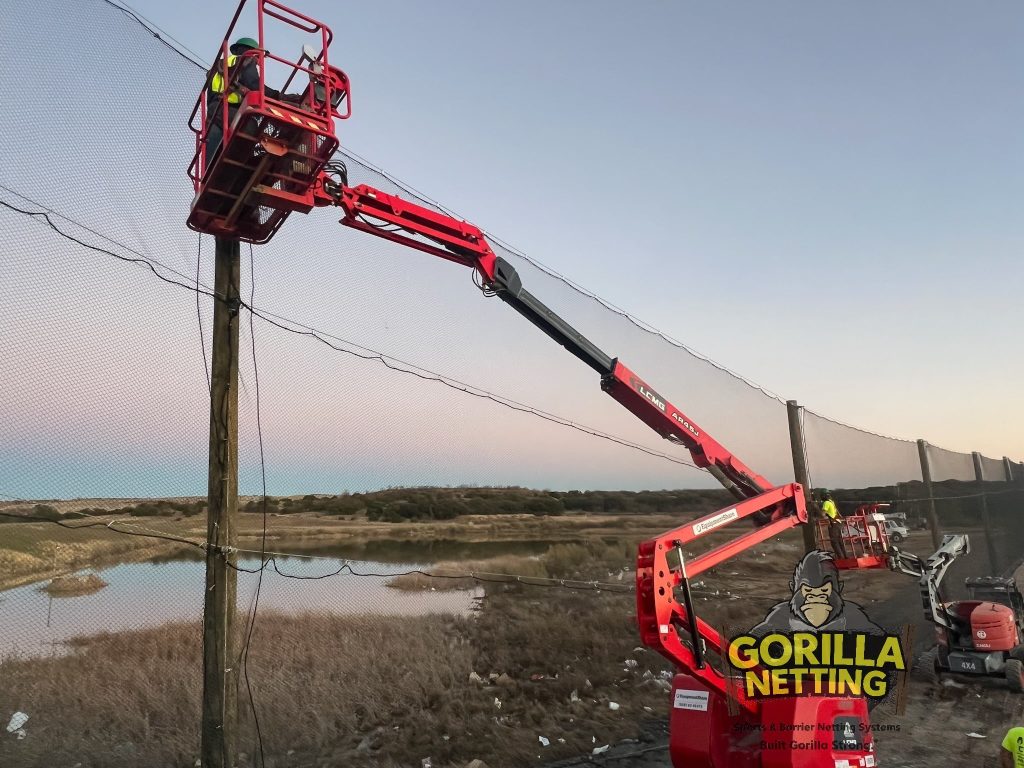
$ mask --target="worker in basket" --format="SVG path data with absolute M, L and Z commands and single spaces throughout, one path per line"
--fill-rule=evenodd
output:
M 242 101 L 247 92 L 260 89 L 260 74 L 257 56 L 245 54 L 250 51 L 259 50 L 259 43 L 251 37 L 240 37 L 230 47 L 227 61 L 229 91 L 227 95 L 228 112 L 226 124 L 231 125 Z M 224 133 L 222 100 L 226 86 L 221 64 L 218 60 L 217 69 L 210 80 L 207 97 L 206 166 L 210 166 L 222 142 Z M 264 93 L 272 98 L 291 103 L 299 103 L 301 96 L 296 94 L 284 94 L 264 84 Z M 242 67 L 236 74 L 236 67 Z
M 821 510 L 828 522 L 829 537 L 835 556 L 839 559 L 844 559 L 848 557 L 842 533 L 843 521 L 829 489 L 819 489 L 819 502 Z

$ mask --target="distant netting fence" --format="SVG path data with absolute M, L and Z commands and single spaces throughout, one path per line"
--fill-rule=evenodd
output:
M 637 644 L 631 589 L 636 541 L 728 500 L 679 492 L 716 486 L 683 449 L 662 440 L 603 393 L 594 374 L 497 300 L 475 290 L 469 271 L 339 226 L 331 211 L 292 217 L 270 245 L 243 250 L 239 465 L 243 509 L 237 618 L 244 640 L 238 658 L 243 765 L 461 765 L 481 756 L 494 768 L 549 756 L 589 754 L 664 712 L 666 665 Z M 0 765 L 195 765 L 201 702 L 200 620 L 203 595 L 213 241 L 184 227 L 192 193 L 184 173 L 194 147 L 185 122 L 206 72 L 108 0 L 9 0 L 0 34 L 0 83 L 6 96 L 0 126 L 0 597 L 0 717 L 17 727 L 0 732 Z M 982 456 L 979 479 L 971 455 L 927 446 L 933 489 L 924 488 L 918 443 L 859 430 L 807 410 L 802 414 L 811 483 L 834 489 L 843 511 L 877 500 L 903 513 L 922 548 L 932 496 L 943 530 L 969 530 L 982 567 L 1003 570 L 1019 559 L 1020 464 Z M 495 243 L 532 292 L 610 354 L 624 360 L 757 471 L 779 484 L 794 477 L 785 400 L 648 327 L 507 245 Z M 342 151 L 351 179 L 436 206 L 356 155 Z M 725 611 L 738 597 L 701 584 L 698 598 Z M 770 571 L 787 572 L 798 549 L 786 540 Z M 428 538 L 412 520 L 437 520 L 441 533 Z M 517 513 L 519 527 L 497 522 L 496 512 Z M 508 486 L 524 488 L 525 500 L 502 496 Z M 397 502 L 369 494 L 403 488 Z M 666 497 L 619 494 L 666 489 Z M 273 501 L 263 514 L 263 481 Z

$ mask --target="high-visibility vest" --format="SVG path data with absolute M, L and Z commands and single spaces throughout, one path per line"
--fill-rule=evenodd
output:
M 838 511 L 835 502 L 830 499 L 823 501 L 822 508 L 823 513 L 829 518 L 833 520 L 837 519 Z
M 219 68 L 211 80 L 211 90 L 215 93 L 223 93 L 224 89 L 224 76 Z M 241 95 L 236 92 L 230 92 L 227 97 L 228 104 L 238 104 L 241 100 Z M 239 57 L 233 54 L 229 54 L 227 61 L 227 65 L 230 71 L 235 65 Z

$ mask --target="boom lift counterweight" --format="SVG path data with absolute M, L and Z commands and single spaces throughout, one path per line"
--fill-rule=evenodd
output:
M 809 521 L 803 487 L 794 482 L 774 487 L 618 359 L 607 354 L 524 287 L 513 265 L 495 254 L 482 231 L 471 224 L 365 185 L 350 187 L 343 166 L 329 159 L 338 145 L 333 119 L 349 117 L 337 108 L 351 99 L 348 77 L 328 63 L 327 49 L 333 37 L 328 27 L 273 0 L 256 0 L 259 42 L 260 89 L 243 94 L 232 119 L 224 102 L 218 108 L 224 139 L 215 152 L 208 145 L 211 121 L 207 103 L 210 80 L 219 72 L 230 90 L 234 73 L 228 65 L 228 40 L 247 0 L 242 0 L 189 123 L 196 137 L 196 153 L 189 171 L 196 190 L 188 225 L 198 231 L 257 243 L 268 241 L 292 211 L 306 213 L 317 207 L 340 207 L 344 225 L 473 269 L 484 293 L 500 298 L 599 375 L 602 389 L 662 437 L 686 448 L 697 466 L 706 470 L 734 495 L 737 503 L 640 544 L 637 562 L 637 617 L 642 641 L 672 661 L 682 671 L 674 677 L 673 696 L 698 701 L 698 707 L 673 707 L 671 749 L 676 768 L 833 768 L 839 764 L 870 767 L 876 764 L 865 699 L 858 697 L 784 697 L 761 701 L 749 698 L 709 662 L 708 654 L 725 655 L 726 640 L 695 614 L 689 588 L 689 580 L 771 537 Z M 275 19 L 321 39 L 321 50 L 306 50 L 294 63 L 273 55 L 264 46 L 264 17 Z M 791 749 L 761 750 L 756 730 L 770 723 L 822 723 L 854 737 L 836 737 L 823 747 L 819 733 L 793 732 Z M 308 79 L 299 101 L 288 104 L 266 96 L 264 67 L 270 60 L 288 66 L 287 84 Z M 687 562 L 684 546 L 741 519 L 754 524 L 742 534 Z M 887 561 L 884 550 L 853 559 L 846 567 L 886 568 Z M 729 712 L 728 701 L 738 704 L 737 713 Z

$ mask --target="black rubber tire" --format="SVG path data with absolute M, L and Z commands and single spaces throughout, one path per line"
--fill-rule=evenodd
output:
M 937 648 L 933 648 L 920 656 L 920 667 L 927 681 L 934 685 L 940 684 L 943 670 L 938 659 Z
M 1004 672 L 1010 690 L 1017 693 L 1024 693 L 1024 663 L 1016 659 L 1008 659 L 1005 665 Z

